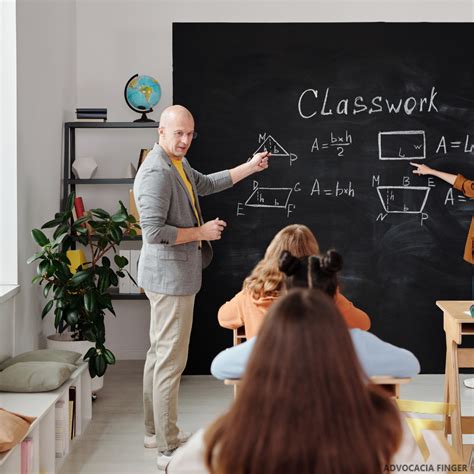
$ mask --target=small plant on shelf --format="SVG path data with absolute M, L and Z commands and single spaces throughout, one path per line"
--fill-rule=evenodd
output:
M 84 356 L 84 360 L 88 360 L 90 377 L 103 376 L 109 364 L 115 364 L 115 356 L 105 345 L 105 329 L 104 318 L 107 310 L 115 315 L 109 288 L 118 286 L 119 278 L 124 278 L 128 273 L 124 268 L 128 263 L 126 258 L 117 254 L 117 247 L 125 237 L 137 236 L 138 225 L 134 216 L 130 215 L 121 200 L 119 210 L 113 215 L 102 209 L 93 209 L 77 220 L 73 220 L 73 213 L 75 194 L 71 193 L 68 197 L 64 211 L 55 214 L 54 219 L 45 223 L 41 229 L 56 228 L 50 238 L 40 229 L 32 229 L 33 240 L 42 248 L 29 259 L 27 263 L 37 262 L 37 273 L 32 282 L 43 286 L 43 294 L 48 300 L 42 311 L 42 319 L 54 308 L 54 326 L 59 333 L 69 330 L 73 339 L 90 341 L 93 345 Z M 89 259 L 73 269 L 68 254 L 78 243 L 88 248 Z M 112 251 L 116 269 L 113 268 L 111 260 L 105 255 Z

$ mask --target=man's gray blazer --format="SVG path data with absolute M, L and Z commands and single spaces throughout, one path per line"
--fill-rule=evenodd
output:
M 138 285 L 147 290 L 157 293 L 172 295 L 194 295 L 200 290 L 202 279 L 202 269 L 209 265 L 212 258 L 212 246 L 206 241 L 175 245 L 177 229 L 199 226 L 188 191 L 176 168 L 162 147 L 156 143 L 137 172 L 134 183 L 134 194 L 140 218 L 143 241 L 138 267 Z M 192 185 L 198 213 L 202 224 L 203 220 L 197 196 L 208 195 L 232 187 L 231 173 L 227 170 L 208 175 L 204 175 L 193 169 L 185 158 L 182 159 L 183 168 Z

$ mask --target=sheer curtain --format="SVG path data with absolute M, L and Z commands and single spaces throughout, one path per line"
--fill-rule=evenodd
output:
M 17 118 L 16 53 L 16 5 L 15 0 L 0 0 L 0 285 L 14 285 L 18 284 L 17 239 Z

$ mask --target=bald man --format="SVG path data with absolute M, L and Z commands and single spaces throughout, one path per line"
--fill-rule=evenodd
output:
M 195 126 L 192 114 L 183 106 L 175 105 L 164 110 L 160 118 L 159 139 L 141 166 L 135 178 L 134 191 L 142 228 L 143 242 L 138 268 L 138 283 L 145 291 L 151 305 L 150 346 L 145 362 L 143 391 L 145 420 L 145 446 L 158 449 L 158 468 L 165 469 L 174 451 L 187 438 L 181 434 L 177 425 L 178 394 L 181 375 L 186 365 L 193 315 L 194 299 L 201 286 L 202 269 L 208 266 L 212 258 L 211 240 L 219 240 L 227 224 L 217 217 L 205 223 L 201 212 L 198 197 L 218 192 L 229 188 L 242 179 L 267 168 L 270 154 L 266 152 L 256 154 L 249 161 L 234 168 L 207 175 L 202 174 L 192 168 L 185 157 L 195 135 Z

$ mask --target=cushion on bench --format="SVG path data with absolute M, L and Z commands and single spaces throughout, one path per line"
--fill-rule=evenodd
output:
M 53 390 L 57 388 L 70 378 L 71 374 L 78 368 L 75 365 L 56 362 L 45 361 L 41 362 L 33 361 L 35 362 L 20 362 L 8 367 L 0 373 L 0 391 L 9 392 L 43 392 Z
M 76 363 L 81 356 L 81 354 L 73 351 L 53 349 L 42 349 L 24 353 L 7 360 L 0 364 L 0 372 L 10 366 L 19 362 L 45 361 L 58 362 L 70 364 Z

